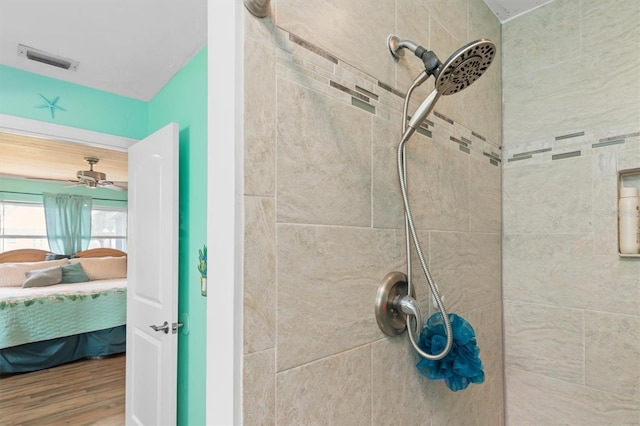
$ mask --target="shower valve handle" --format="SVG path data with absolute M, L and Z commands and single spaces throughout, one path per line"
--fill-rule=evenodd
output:
M 399 311 L 400 311 L 407 315 L 413 315 L 416 319 L 416 331 L 419 337 L 422 330 L 422 318 L 420 308 L 417 301 L 412 297 L 408 295 L 398 297 L 396 304 Z M 409 328 L 410 323 L 407 318 L 407 325 Z

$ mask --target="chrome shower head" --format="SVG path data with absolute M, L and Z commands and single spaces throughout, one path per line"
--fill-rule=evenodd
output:
M 436 80 L 435 87 L 441 95 L 450 95 L 458 92 L 466 88 L 478 79 L 488 68 L 495 56 L 496 50 L 494 43 L 489 40 L 481 39 L 472 42 L 457 50 L 434 74 Z
M 457 93 L 474 83 L 488 68 L 496 55 L 496 48 L 494 43 L 486 39 L 480 39 L 472 42 L 462 47 L 452 54 L 444 64 L 440 62 L 434 52 L 428 50 L 409 40 L 401 40 L 395 36 L 388 36 L 387 43 L 392 55 L 397 59 L 401 58 L 403 49 L 407 49 L 411 51 L 422 60 L 425 66 L 425 70 L 416 80 L 412 88 L 424 82 L 428 76 L 433 75 L 435 79 L 435 89 L 419 106 L 409 121 L 409 127 L 404 134 L 408 139 L 431 111 L 440 96 Z

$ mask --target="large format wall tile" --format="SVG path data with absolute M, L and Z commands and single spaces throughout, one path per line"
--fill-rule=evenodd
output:
M 446 28 L 459 43 L 465 43 L 468 27 L 468 0 L 450 0 L 445 3 L 439 0 L 420 1 L 423 6 L 430 14 L 433 19 Z M 431 49 L 436 49 L 432 44 Z M 439 59 L 444 60 L 444 58 Z
M 617 197 L 618 189 L 617 166 L 617 152 L 604 152 L 592 156 L 592 171 L 594 210 L 594 254 L 601 255 L 614 255 L 618 253 L 618 238 Z
M 547 376 L 580 384 L 584 384 L 584 318 L 583 311 L 505 301 L 504 306 L 505 347 L 506 367 L 524 370 Z
M 411 209 L 415 225 L 418 229 L 431 230 L 469 231 L 469 184 L 468 180 L 469 166 L 469 155 L 434 142 L 430 139 L 420 134 L 416 133 L 407 145 L 408 191 Z
M 621 262 L 617 255 L 601 256 L 593 256 L 593 241 L 590 234 L 522 234 L 522 235 L 504 235 L 504 247 L 503 296 L 505 300 L 510 300 L 572 308 L 599 310 L 636 315 L 640 315 L 640 276 L 637 262 Z
M 593 213 L 592 188 L 591 176 L 592 166 L 590 158 L 572 158 L 527 166 L 508 168 L 503 171 L 503 196 L 504 234 L 525 233 L 571 233 L 588 232 L 592 231 Z
M 288 225 L 277 225 L 278 250 L 277 331 L 277 370 L 280 371 L 373 341 L 383 336 L 377 325 L 374 313 L 374 303 L 378 286 L 387 273 L 401 268 L 402 260 L 398 254 L 395 231 L 358 228 Z
M 494 425 L 503 425 L 504 399 L 502 355 L 502 325 L 500 301 L 460 315 L 470 322 L 476 333 L 478 346 L 485 373 L 485 382 L 480 384 L 472 384 L 466 389 L 455 393 L 450 391 L 441 384 L 439 391 L 432 396 L 435 408 L 432 421 L 432 425 L 469 425 L 473 424 Z
M 473 158 L 470 159 L 469 182 L 469 210 L 470 228 L 471 232 L 476 232 L 501 233 L 502 229 L 502 220 L 501 199 L 502 195 L 501 186 L 501 169 L 483 161 Z
M 396 28 L 395 35 L 403 40 L 410 40 L 427 49 L 432 50 L 430 38 L 430 15 L 420 2 L 413 0 L 397 0 L 397 7 Z M 395 80 L 388 83 L 395 83 L 395 87 L 405 93 L 408 89 L 415 78 L 425 69 L 422 61 L 412 53 L 405 49 L 404 56 L 397 60 L 394 67 L 395 73 Z M 429 90 L 433 89 L 433 85 L 429 83 L 422 84 L 414 93 L 412 99 L 421 99 L 425 97 Z
M 585 354 L 586 384 L 590 387 L 634 398 L 640 402 L 640 316 L 627 316 L 587 311 L 585 319 L 586 325 Z
M 513 368 L 507 368 L 506 373 L 507 403 L 508 407 L 507 416 L 507 424 L 514 426 L 551 425 L 636 425 L 640 422 L 640 403 L 630 398 L 591 389 L 575 384 L 533 373 L 527 372 Z
M 542 7 L 534 13 L 527 13 L 514 20 L 507 22 L 503 25 L 503 45 L 504 55 L 510 59 L 504 65 L 504 78 L 509 79 L 526 74 L 536 72 L 546 73 L 543 69 L 550 65 L 580 56 L 580 9 L 576 6 L 575 1 L 567 0 L 556 0 Z
M 275 143 L 276 127 L 276 62 L 275 47 L 267 47 L 252 38 L 245 38 L 245 48 L 253 53 L 245 59 L 245 75 L 244 90 L 247 95 L 245 99 L 244 130 L 244 193 L 250 195 L 275 196 L 275 175 L 276 147 Z
M 243 422 L 247 425 L 262 425 L 266 426 L 275 424 L 275 349 L 265 350 L 244 356 L 243 380 Z
M 502 378 L 503 368 L 502 313 L 502 302 L 500 301 L 477 309 L 472 310 L 464 315 L 474 329 L 476 336 L 478 346 L 480 350 L 480 357 L 483 363 L 485 373 L 491 376 Z
M 432 232 L 430 244 L 431 273 L 445 299 L 445 304 L 450 312 L 463 312 L 499 301 L 501 295 L 500 290 L 501 240 L 499 234 L 476 234 L 462 233 Z
M 281 78 L 278 82 L 277 203 L 277 222 L 286 222 L 359 226 L 371 226 L 371 115 L 359 109 L 342 103 Z
M 417 369 L 416 365 L 420 358 L 411 345 L 406 334 L 397 337 L 384 339 L 371 344 L 371 367 L 373 372 L 371 385 L 372 389 L 372 409 L 373 425 L 390 425 L 394 424 L 411 425 L 429 424 L 432 414 L 437 408 L 432 402 L 433 394 L 441 387 L 440 383 L 432 381 L 422 376 Z
M 372 131 L 372 215 L 373 227 L 382 228 L 400 228 L 404 226 L 404 212 L 397 168 L 397 150 L 400 139 L 400 121 L 393 123 L 379 119 L 374 119 Z
M 590 54 L 600 51 L 615 51 L 618 47 L 627 46 L 633 46 L 637 48 L 640 44 L 640 3 L 636 0 L 617 0 L 613 1 L 591 0 L 581 0 L 581 26 L 590 30 L 581 32 L 582 49 Z
M 276 406 L 276 425 L 335 425 L 356 426 L 372 424 L 371 395 L 371 347 L 367 345 L 362 347 L 276 374 L 277 401 Z
M 640 64 L 640 57 L 637 53 L 637 46 L 622 45 L 613 51 L 602 51 L 597 54 L 598 60 L 594 62 L 592 51 L 582 57 L 551 65 L 541 71 L 511 78 L 504 76 L 503 89 L 503 119 L 506 124 L 503 134 L 504 141 L 510 148 L 541 140 L 554 140 L 554 137 L 587 130 L 600 131 L 623 127 L 639 128 L 640 116 L 638 112 L 638 98 L 640 98 L 640 80 L 637 75 Z M 616 71 L 610 72 L 602 72 L 602 64 L 607 64 L 607 69 Z
M 395 0 L 378 0 L 373 8 L 366 2 L 351 0 L 331 0 L 320 2 L 308 0 L 278 0 L 276 19 L 278 26 L 297 35 L 322 48 L 335 54 L 349 63 L 389 84 L 393 81 L 394 62 L 385 45 L 387 36 L 394 31 Z
M 275 200 L 271 198 L 250 197 L 245 196 L 245 235 L 244 254 L 245 258 L 244 267 L 244 352 L 248 353 L 275 347 L 276 307 L 276 254 L 275 231 Z

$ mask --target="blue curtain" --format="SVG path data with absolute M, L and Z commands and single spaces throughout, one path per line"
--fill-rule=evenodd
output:
M 81 196 L 65 194 L 44 193 L 43 198 L 44 202 L 47 236 L 51 252 L 59 254 L 72 255 L 80 251 L 87 249 L 91 238 L 91 220 L 92 198 L 87 196 Z

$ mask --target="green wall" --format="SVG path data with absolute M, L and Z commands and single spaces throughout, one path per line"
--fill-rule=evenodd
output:
M 207 227 L 207 53 L 205 47 L 150 101 L 148 111 L 149 134 L 170 122 L 177 122 L 180 127 L 179 140 L 180 197 L 179 206 L 180 221 L 179 240 L 179 313 L 181 320 L 186 312 L 189 316 L 190 331 L 188 335 L 179 334 L 178 401 L 178 425 L 205 425 L 205 410 L 206 324 L 206 298 L 200 294 L 200 276 L 197 269 L 198 261 L 198 250 L 206 243 Z
M 24 71 L 0 65 L 0 113 L 73 127 L 137 139 L 144 138 L 147 134 L 147 103 L 142 101 L 117 95 Z M 66 111 L 55 110 L 53 120 L 48 108 L 35 108 L 46 103 L 40 95 L 52 101 L 59 96 L 57 105 Z
M 179 288 L 179 313 L 181 320 L 187 313 L 190 320 L 189 335 L 179 334 L 178 349 L 178 425 L 205 425 L 206 299 L 200 295 L 200 283 L 197 269 L 198 251 L 206 242 L 207 144 L 207 50 L 205 46 L 150 102 L 140 101 L 0 65 L 0 114 L 6 114 L 137 139 L 141 139 L 170 122 L 177 122 L 180 126 L 179 162 L 180 171 Z M 59 95 L 58 105 L 67 111 L 56 111 L 53 120 L 48 110 L 34 107 L 44 103 L 41 94 L 51 101 Z M 0 180 L 0 189 L 11 191 L 24 183 Z M 32 188 L 23 192 L 38 191 Z

